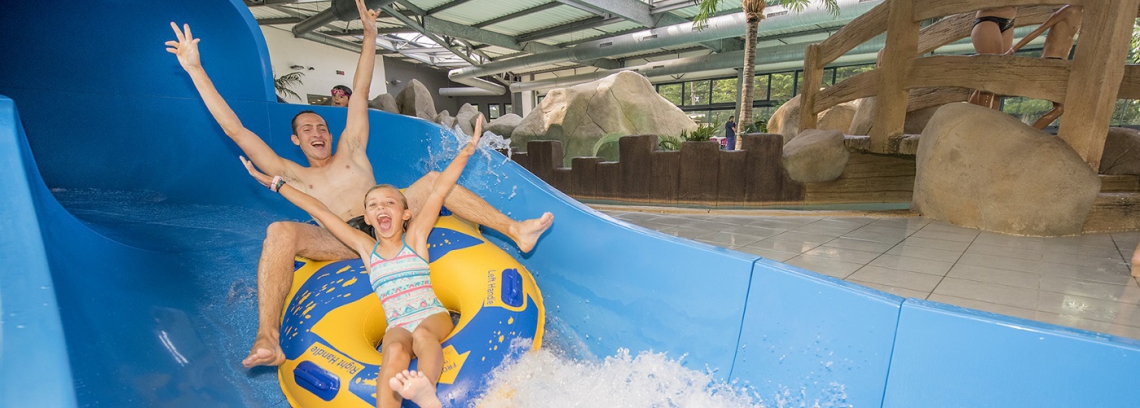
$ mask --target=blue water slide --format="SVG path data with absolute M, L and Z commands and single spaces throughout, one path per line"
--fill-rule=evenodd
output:
M 0 406 L 285 406 L 273 370 L 242 370 L 239 364 L 257 327 L 253 278 L 265 226 L 273 220 L 304 218 L 302 213 L 250 180 L 236 159 L 240 152 L 213 122 L 189 80 L 161 43 L 172 38 L 169 22 L 189 23 L 200 38 L 203 62 L 220 91 L 248 127 L 288 159 L 304 160 L 290 140 L 289 120 L 302 109 L 316 109 L 336 133 L 345 126 L 343 109 L 276 104 L 266 44 L 246 5 L 236 0 L 145 1 L 141 0 L 10 2 L 0 14 L 0 183 L 0 266 Z M 514 218 L 530 218 L 552 210 L 557 222 L 532 253 L 522 255 L 495 233 L 491 239 L 517 256 L 534 273 L 544 295 L 551 327 L 581 341 L 591 354 L 607 357 L 619 349 L 664 351 L 695 370 L 712 369 L 719 379 L 744 381 L 769 403 L 868 407 L 963 406 L 1136 406 L 1134 387 L 1140 383 L 1140 342 L 912 299 L 905 299 L 745 254 L 662 235 L 609 218 L 561 194 L 496 153 L 485 152 L 473 160 L 461 182 Z M 369 155 L 380 180 L 405 186 L 450 156 L 455 143 L 437 126 L 412 118 L 372 111 Z

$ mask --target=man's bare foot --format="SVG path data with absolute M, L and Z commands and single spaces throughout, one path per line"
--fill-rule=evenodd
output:
M 242 362 L 243 367 L 248 368 L 259 366 L 280 366 L 285 360 L 284 353 L 280 346 L 279 341 L 269 336 L 259 335 L 256 339 L 250 353 Z
M 441 407 L 441 402 L 436 394 L 436 387 L 422 372 L 405 370 L 392 377 L 389 381 L 389 386 L 403 398 L 414 402 L 422 408 L 436 408 Z
M 553 219 L 553 214 L 547 211 L 539 218 L 521 221 L 512 225 L 510 233 L 514 238 L 520 250 L 524 253 L 531 251 L 545 231 L 552 225 Z

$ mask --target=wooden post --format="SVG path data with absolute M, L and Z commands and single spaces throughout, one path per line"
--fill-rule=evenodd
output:
M 871 151 L 884 154 L 888 151 L 890 137 L 903 134 L 908 92 L 904 85 L 909 74 L 911 61 L 916 57 L 919 34 L 919 25 L 914 19 L 914 0 L 890 0 L 886 45 L 883 50 L 879 70 L 879 92 L 874 113 L 874 125 L 871 131 Z
M 820 63 L 820 44 L 812 44 L 807 46 L 805 51 L 804 80 L 801 90 L 799 128 L 801 132 L 808 129 L 814 129 L 817 124 L 818 116 L 815 112 L 816 99 L 822 82 L 823 67 Z
M 1064 105 L 1065 110 L 1058 133 L 1094 170 L 1099 168 L 1108 129 L 1124 74 L 1126 59 L 1137 9 L 1140 4 L 1140 0 L 1113 0 L 1084 7 L 1084 12 L 1081 34 L 1072 64 Z

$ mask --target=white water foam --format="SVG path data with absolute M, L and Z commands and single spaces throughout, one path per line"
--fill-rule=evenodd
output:
M 485 395 L 471 406 L 494 408 L 517 407 L 681 407 L 763 407 L 750 389 L 717 381 L 712 374 L 689 369 L 662 353 L 644 352 L 631 356 L 628 350 L 623 349 L 599 362 L 570 358 L 548 347 L 527 354 L 494 372 Z

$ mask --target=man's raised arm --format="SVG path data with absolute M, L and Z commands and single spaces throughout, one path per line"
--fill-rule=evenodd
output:
M 367 145 L 369 129 L 368 112 L 369 92 L 375 65 L 375 52 L 377 32 L 376 24 L 377 12 L 366 8 L 362 0 L 355 0 L 363 26 L 362 50 L 354 76 L 353 92 L 349 99 L 346 126 L 339 142 L 338 152 L 347 149 L 364 152 Z
M 180 64 L 189 75 L 211 114 L 227 135 L 236 142 L 246 155 L 259 167 L 272 174 L 286 174 L 286 161 L 279 156 L 259 137 L 244 127 L 237 116 L 221 96 L 207 75 L 201 64 L 197 45 L 200 39 L 193 38 L 188 23 L 180 30 L 175 23 L 171 22 L 171 26 L 175 33 L 178 41 L 166 41 L 167 51 L 176 55 Z

